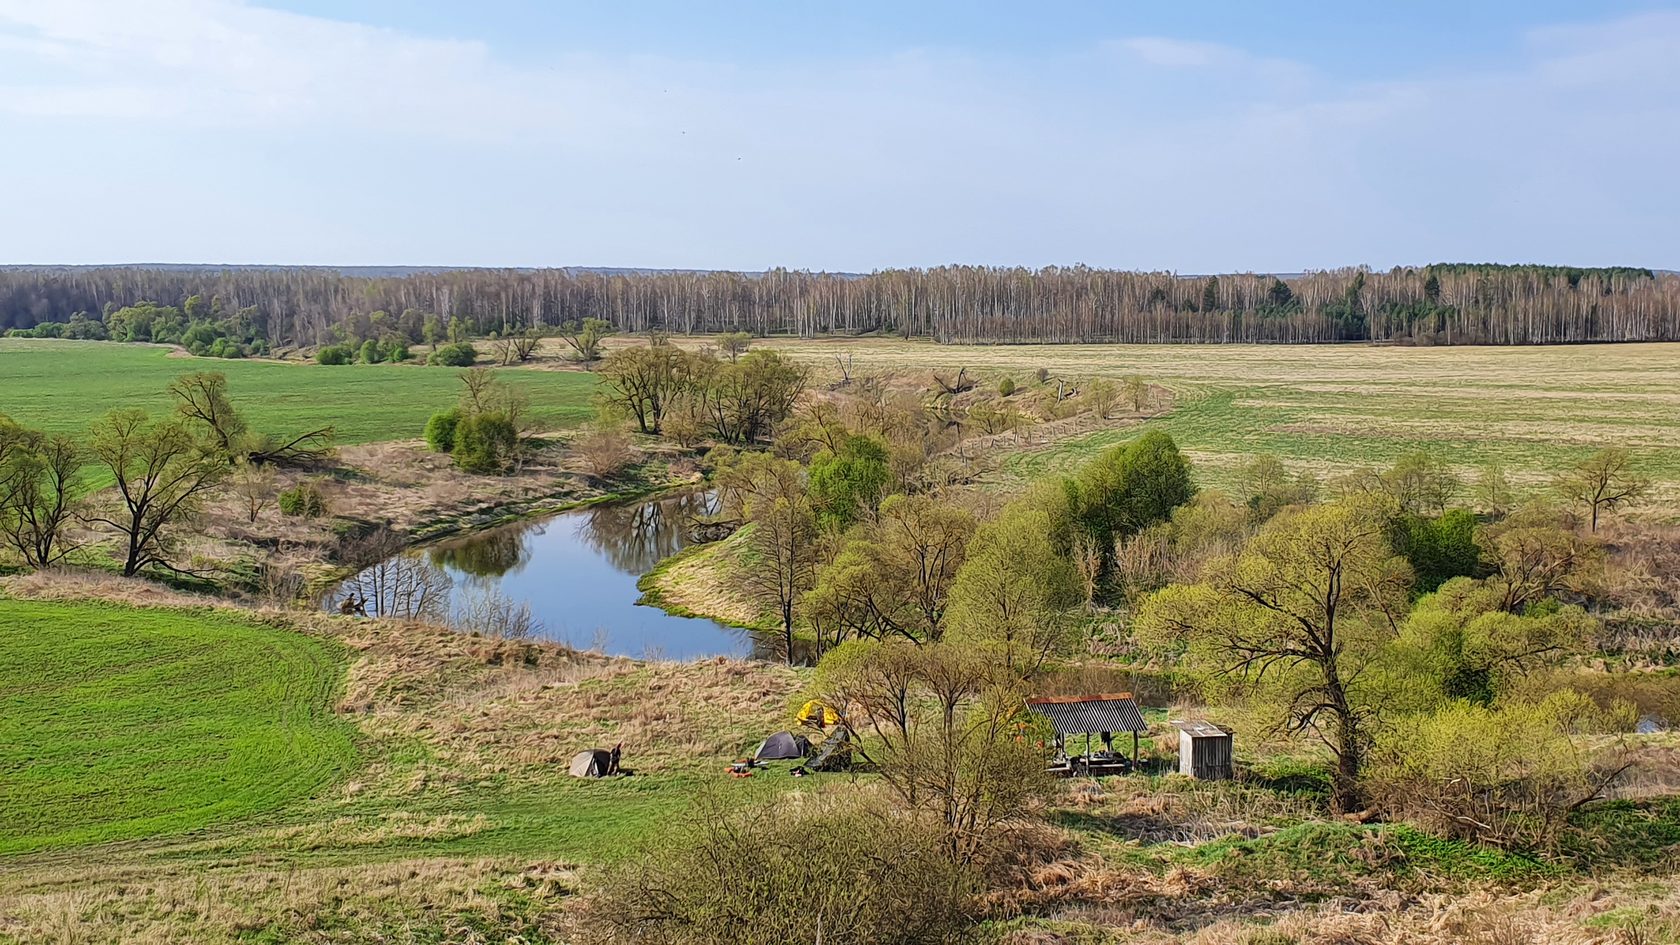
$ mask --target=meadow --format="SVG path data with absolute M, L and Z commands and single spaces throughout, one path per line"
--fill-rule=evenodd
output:
M 1680 343 L 1507 347 L 1385 347 L 1362 345 L 1071 345 L 943 346 L 921 341 L 867 339 L 766 340 L 757 343 L 805 360 L 826 375 L 837 375 L 836 357 L 848 358 L 853 372 L 954 373 L 961 366 L 993 385 L 1005 377 L 1027 386 L 1041 367 L 1054 378 L 1137 376 L 1173 391 L 1174 409 L 1151 423 L 1170 432 L 1191 457 L 1203 484 L 1230 486 L 1253 455 L 1272 452 L 1291 467 L 1328 477 L 1361 465 L 1381 466 L 1412 450 L 1437 450 L 1470 478 L 1482 464 L 1500 463 L 1515 484 L 1534 486 L 1605 445 L 1626 446 L 1657 484 L 1656 503 L 1680 499 Z M 1070 470 L 1103 449 L 1135 434 L 1136 427 L 1087 433 L 1003 458 L 1003 473 L 1017 482 L 1048 472 Z
M 100 605 L 0 600 L 0 778 L 0 854 L 175 833 L 262 814 L 308 795 L 356 765 L 352 725 L 333 714 L 347 659 L 342 647 L 227 616 L 137 610 Z
M 335 425 L 339 442 L 348 444 L 419 438 L 428 416 L 453 404 L 459 395 L 459 370 L 410 364 L 325 366 L 260 360 L 233 360 L 185 357 L 159 346 L 0 338 L 0 411 L 22 424 L 57 432 L 78 432 L 114 408 L 134 406 L 160 412 L 173 406 L 165 388 L 178 375 L 195 371 L 220 371 L 228 376 L 230 394 L 255 429 L 278 433 Z M 512 370 L 502 376 L 529 397 L 531 418 L 545 427 L 573 426 L 592 415 L 591 397 L 597 380 L 587 372 Z

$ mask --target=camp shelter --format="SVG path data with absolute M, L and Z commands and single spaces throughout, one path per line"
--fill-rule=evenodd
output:
M 808 739 L 787 731 L 780 731 L 771 735 L 761 743 L 754 755 L 754 761 L 802 759 L 810 753 L 811 746 Z
M 1108 761 L 1111 765 L 1119 761 L 1109 752 L 1093 757 L 1090 751 L 1090 735 L 1132 732 L 1131 765 L 1137 765 L 1139 750 L 1139 734 L 1147 732 L 1148 727 L 1131 692 L 1086 695 L 1038 697 L 1026 699 L 1028 709 L 1048 719 L 1059 737 L 1064 739 L 1070 735 L 1086 735 L 1086 760 Z
M 580 752 L 573 756 L 569 766 L 569 772 L 572 776 L 582 778 L 599 778 L 606 777 L 613 773 L 612 752 L 602 749 L 588 749 Z
M 803 704 L 797 719 L 802 723 L 824 728 L 840 723 L 840 718 L 838 712 L 830 706 L 818 700 L 810 700 Z
M 1179 730 L 1180 773 L 1197 779 L 1216 780 L 1230 779 L 1233 775 L 1233 739 L 1231 730 L 1204 720 L 1171 720 L 1171 724 Z

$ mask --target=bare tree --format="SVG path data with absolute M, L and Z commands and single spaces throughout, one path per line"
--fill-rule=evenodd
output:
M 1636 472 L 1631 454 L 1624 448 L 1607 448 L 1596 453 L 1555 480 L 1554 487 L 1567 501 L 1586 507 L 1589 513 L 1590 529 L 1595 533 L 1602 515 L 1639 501 L 1649 493 L 1652 481 Z
M 276 476 L 271 468 L 246 461 L 236 464 L 232 475 L 231 490 L 239 500 L 249 523 L 255 523 L 262 512 L 276 497 Z
M 176 532 L 196 519 L 208 494 L 225 480 L 229 467 L 225 454 L 206 450 L 178 420 L 151 420 L 143 410 L 116 410 L 94 426 L 91 434 L 90 453 L 115 482 L 115 499 L 88 516 L 89 522 L 113 528 L 122 538 L 123 575 L 132 575 L 151 565 L 182 572 L 168 560 L 175 543 Z
M 64 436 L 51 436 L 23 429 L 0 416 L 0 531 L 29 566 L 40 568 L 56 563 L 74 549 L 64 534 L 76 504 L 81 471 L 86 461 L 86 453 L 74 439 Z

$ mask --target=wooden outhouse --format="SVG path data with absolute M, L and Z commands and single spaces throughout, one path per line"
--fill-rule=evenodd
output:
M 1233 775 L 1232 734 L 1230 730 L 1204 720 L 1171 720 L 1171 724 L 1179 731 L 1179 772 L 1193 778 L 1208 780 L 1231 779 Z

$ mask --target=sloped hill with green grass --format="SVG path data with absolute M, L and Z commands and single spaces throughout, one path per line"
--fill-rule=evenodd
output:
M 333 714 L 347 659 L 337 644 L 227 616 L 110 605 L 0 600 L 0 854 L 171 834 L 269 811 L 317 791 L 348 771 L 355 763 L 353 727 Z

